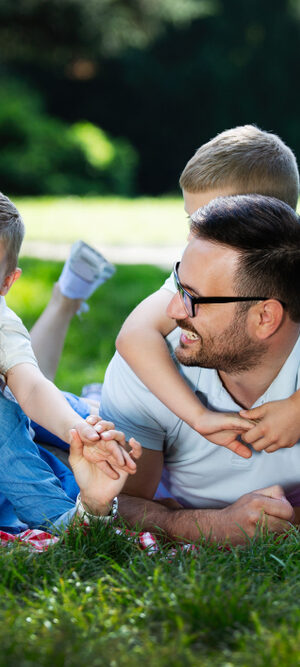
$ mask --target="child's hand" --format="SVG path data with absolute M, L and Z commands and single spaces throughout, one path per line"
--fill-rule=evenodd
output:
M 82 441 L 84 458 L 91 463 L 95 464 L 112 479 L 118 479 L 120 472 L 133 475 L 136 471 L 136 464 L 133 458 L 138 459 L 141 454 L 141 446 L 132 438 L 129 443 L 131 447 L 130 453 L 125 448 L 126 444 L 125 435 L 120 431 L 115 430 L 114 423 L 102 420 L 100 416 L 90 415 L 86 420 L 88 424 L 94 427 L 98 437 L 98 441 Z M 76 428 L 76 429 L 80 437 L 79 430 Z
M 128 476 L 125 471 L 125 467 L 120 468 L 120 474 L 118 474 L 111 468 L 112 474 L 106 469 L 105 464 L 109 469 L 111 457 L 111 454 L 106 452 L 104 447 L 102 461 L 96 462 L 88 461 L 84 453 L 84 449 L 90 451 L 90 447 L 84 446 L 76 430 L 73 428 L 70 432 L 70 453 L 69 460 L 76 480 L 80 489 L 82 502 L 87 506 L 92 514 L 106 515 L 108 512 L 108 507 L 114 497 L 118 495 L 122 490 Z M 129 442 L 134 456 L 137 458 L 141 455 L 141 446 L 132 437 Z
M 93 423 L 89 423 L 88 418 L 84 421 L 78 422 L 74 425 L 74 428 L 77 432 L 83 444 L 90 445 L 95 443 L 95 441 L 99 441 L 100 437 L 98 431 L 95 427 Z M 69 438 L 71 437 L 69 431 Z
M 241 442 L 237 440 L 237 435 L 241 435 L 245 441 L 245 433 L 253 427 L 253 423 L 247 418 L 240 417 L 238 413 L 222 413 L 205 410 L 201 415 L 195 427 L 195 429 L 209 440 L 215 444 L 226 447 L 243 458 L 250 458 L 252 454 L 250 449 Z
M 252 445 L 256 451 L 264 451 L 271 453 L 281 448 L 291 447 L 300 439 L 300 408 L 297 393 L 287 399 L 271 402 L 250 410 L 241 410 L 240 415 L 248 419 L 259 420 L 257 424 L 252 428 L 243 436 L 243 440 Z

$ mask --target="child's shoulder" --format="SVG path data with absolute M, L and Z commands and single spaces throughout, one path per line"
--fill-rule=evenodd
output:
M 20 329 L 27 331 L 21 319 L 12 309 L 7 306 L 6 301 L 4 296 L 0 296 L 0 326 L 4 326 L 6 327 L 10 325 L 15 329 L 16 324 L 20 324 Z
M 0 300 L 0 321 L 1 343 L 2 345 L 8 342 L 12 344 L 17 345 L 18 340 L 21 345 L 21 339 L 26 339 L 27 343 L 31 348 L 31 340 L 29 332 L 18 315 L 10 308 L 6 304 L 5 298 L 1 295 Z
M 14 311 L 8 307 L 3 296 L 0 300 L 0 363 L 1 373 L 4 375 L 13 367 L 17 364 L 26 363 L 37 365 L 34 353 L 32 348 L 30 335 L 22 321 Z

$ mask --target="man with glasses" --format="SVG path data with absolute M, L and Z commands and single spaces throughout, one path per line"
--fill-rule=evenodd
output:
M 180 282 L 178 275 L 179 266 L 181 261 L 177 261 L 174 266 L 173 273 L 175 286 L 181 297 L 184 304 L 187 315 L 191 318 L 196 317 L 196 305 L 200 304 L 223 303 L 242 302 L 266 300 L 269 297 L 255 296 L 239 296 L 223 297 L 225 296 L 210 297 L 204 296 L 196 297 L 186 290 Z M 284 308 L 284 302 L 278 299 Z
M 178 293 L 170 301 L 167 311 L 180 327 L 170 334 L 168 342 L 180 371 L 204 404 L 214 410 L 235 412 L 271 401 L 287 398 L 299 388 L 300 343 L 299 339 L 300 321 L 299 285 L 300 273 L 300 227 L 298 217 L 290 207 L 273 198 L 251 195 L 219 198 L 192 215 L 191 236 L 181 261 L 175 265 L 174 276 Z M 250 458 L 242 458 L 226 449 L 213 444 L 171 413 L 139 380 L 119 355 L 115 355 L 108 369 L 103 393 L 102 416 L 113 419 L 119 428 L 135 436 L 143 445 L 143 454 L 136 477 L 128 482 L 120 505 L 122 515 L 131 523 L 142 522 L 144 529 L 153 530 L 157 525 L 170 536 L 196 540 L 202 535 L 219 540 L 229 539 L 233 543 L 243 542 L 246 534 L 253 536 L 261 516 L 273 532 L 284 532 L 295 519 L 294 507 L 300 506 L 300 442 L 292 448 L 278 450 L 270 456 L 266 452 L 253 450 Z M 174 498 L 172 507 L 152 501 L 163 470 L 163 482 Z

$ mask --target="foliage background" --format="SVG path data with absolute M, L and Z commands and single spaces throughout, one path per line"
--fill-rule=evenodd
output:
M 1 98 L 0 121 L 0 170 L 1 188 L 14 194 L 55 193 L 80 193 L 156 194 L 176 191 L 179 173 L 187 160 L 199 145 L 224 129 L 238 124 L 255 123 L 263 128 L 277 132 L 300 155 L 300 131 L 298 119 L 298 50 L 300 26 L 300 0 L 203 0 L 46 0 L 21 0 L 17 3 L 2 0 L 0 4 L 0 92 Z M 89 122 L 101 128 L 102 134 L 96 134 Z

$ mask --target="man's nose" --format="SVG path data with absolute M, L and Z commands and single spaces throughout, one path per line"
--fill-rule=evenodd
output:
M 173 296 L 173 297 L 168 305 L 167 310 L 167 314 L 170 318 L 178 320 L 184 319 L 188 317 L 185 307 L 181 298 L 178 292 Z

